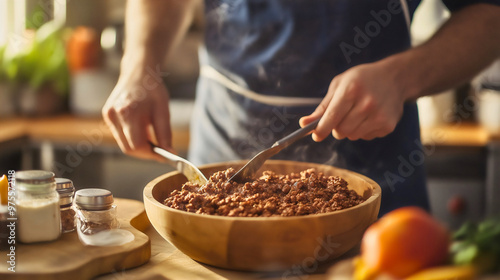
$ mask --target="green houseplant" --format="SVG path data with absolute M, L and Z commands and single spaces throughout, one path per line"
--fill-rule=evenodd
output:
M 22 44 L 9 44 L 5 47 L 4 58 L 2 62 L 2 67 L 7 79 L 12 83 L 16 84 L 18 88 L 18 94 L 17 98 L 19 107 L 21 114 L 35 116 L 52 114 L 62 110 L 69 90 L 69 74 L 66 60 L 64 36 L 65 32 L 64 23 L 59 21 L 50 21 L 41 26 L 34 34 L 34 38 L 27 44 L 20 46 Z
M 0 118 L 12 116 L 15 113 L 14 98 L 12 87 L 9 81 L 8 81 L 6 72 L 3 66 L 3 61 L 5 50 L 5 46 L 0 46 Z

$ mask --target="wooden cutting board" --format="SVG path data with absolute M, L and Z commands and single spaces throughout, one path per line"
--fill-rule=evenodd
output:
M 38 279 L 42 280 L 51 279 L 69 279 L 73 280 L 84 279 L 90 279 L 101 274 L 115 272 L 119 273 L 125 269 L 136 267 L 147 262 L 151 255 L 151 245 L 149 237 L 143 233 L 150 225 L 142 202 L 134 200 L 116 198 L 117 214 L 122 229 L 126 229 L 134 234 L 135 238 L 132 242 L 119 246 L 101 247 L 85 246 L 79 240 L 76 232 L 66 233 L 54 242 L 34 244 L 15 244 L 15 272 L 9 271 L 8 257 L 9 251 L 0 251 L 0 279 L 4 280 L 9 279 Z

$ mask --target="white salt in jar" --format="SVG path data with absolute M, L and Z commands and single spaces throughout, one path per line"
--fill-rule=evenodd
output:
M 16 172 L 16 205 L 18 229 L 17 236 L 18 240 L 23 243 L 30 243 L 56 240 L 61 235 L 61 225 L 59 203 L 59 196 L 56 190 L 55 175 L 51 172 L 39 170 L 29 170 Z

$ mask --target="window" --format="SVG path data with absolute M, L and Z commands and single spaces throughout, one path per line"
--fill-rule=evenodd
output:
M 66 16 L 66 6 L 67 0 L 0 0 L 0 45 L 10 44 L 8 45 L 18 44 L 20 39 L 24 37 L 26 27 L 31 28 L 37 28 L 42 24 L 54 18 L 60 20 L 65 20 Z

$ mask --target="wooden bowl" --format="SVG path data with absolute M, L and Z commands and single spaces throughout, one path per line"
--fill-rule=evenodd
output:
M 260 271 L 274 271 L 287 269 L 295 265 L 313 266 L 337 258 L 359 243 L 366 228 L 377 219 L 381 198 L 381 187 L 372 180 L 354 172 L 325 165 L 301 162 L 268 160 L 261 170 L 272 170 L 281 174 L 300 171 L 310 168 L 315 168 L 327 175 L 339 175 L 349 183 L 348 187 L 368 199 L 359 205 L 346 209 L 330 213 L 291 217 L 230 217 L 196 214 L 169 208 L 161 203 L 175 189 L 180 189 L 186 178 L 178 172 L 172 172 L 161 176 L 148 183 L 144 190 L 144 200 L 146 212 L 153 226 L 165 239 L 194 260 L 218 267 L 237 270 Z M 232 166 L 236 169 L 242 166 L 247 161 L 239 161 L 217 164 L 205 165 L 200 168 L 206 176 Z

